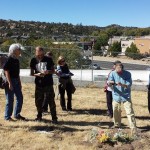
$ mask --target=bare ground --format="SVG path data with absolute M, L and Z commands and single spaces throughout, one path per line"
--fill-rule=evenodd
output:
M 23 116 L 27 117 L 30 120 L 26 122 L 19 121 L 11 122 L 7 122 L 3 120 L 5 103 L 4 91 L 0 90 L 0 128 L 0 150 L 7 150 L 9 149 L 14 150 L 86 150 L 97 150 L 101 149 L 124 150 L 148 150 L 150 146 L 150 116 L 147 109 L 147 92 L 132 91 L 132 99 L 136 117 L 139 134 L 139 140 L 135 141 L 130 144 L 120 145 L 116 145 L 113 147 L 109 145 L 100 145 L 96 143 L 91 143 L 86 141 L 87 136 L 90 131 L 93 127 L 97 127 L 104 130 L 112 130 L 108 128 L 112 125 L 112 121 L 106 114 L 106 105 L 105 94 L 102 89 L 94 88 L 77 88 L 76 92 L 73 96 L 73 112 L 62 112 L 59 104 L 59 100 L 56 100 L 58 119 L 59 117 L 59 125 L 51 125 L 51 117 L 49 114 L 43 116 L 44 120 L 43 122 L 35 122 L 34 120 L 36 116 L 36 110 L 34 102 L 34 84 L 23 84 L 24 103 L 22 113 Z M 122 122 L 124 126 L 125 130 L 129 131 L 128 126 L 128 122 L 123 108 L 122 111 Z

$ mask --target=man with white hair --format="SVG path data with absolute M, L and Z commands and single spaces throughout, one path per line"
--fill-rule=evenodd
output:
M 16 97 L 16 104 L 14 112 L 14 118 L 18 120 L 25 120 L 25 118 L 20 115 L 22 109 L 23 101 L 22 87 L 20 77 L 20 64 L 18 59 L 21 54 L 21 45 L 17 43 L 14 43 L 16 44 L 12 44 L 9 48 L 9 51 L 8 58 L 6 62 L 3 67 L 6 78 L 8 83 L 6 87 L 5 85 L 6 104 L 5 113 L 5 120 L 7 120 L 12 121 L 13 119 L 11 117 L 13 112 L 14 94 Z

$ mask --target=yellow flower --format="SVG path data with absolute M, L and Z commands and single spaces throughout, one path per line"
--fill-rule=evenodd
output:
M 107 142 L 109 138 L 106 134 L 102 134 L 100 138 L 99 139 L 100 142 L 102 143 Z

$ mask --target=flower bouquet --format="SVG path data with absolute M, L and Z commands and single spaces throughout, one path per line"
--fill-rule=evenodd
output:
M 122 129 L 118 129 L 117 132 L 106 130 L 105 131 L 103 130 L 98 129 L 94 128 L 95 129 L 92 129 L 88 136 L 89 137 L 88 139 L 90 143 L 91 141 L 91 143 L 95 141 L 99 143 L 105 143 L 113 145 L 119 143 L 119 142 L 123 144 L 124 143 L 130 143 L 134 140 L 136 140 L 133 137 L 129 136 L 129 134 L 125 132 L 124 133 Z

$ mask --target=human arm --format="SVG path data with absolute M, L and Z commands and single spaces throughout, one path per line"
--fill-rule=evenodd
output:
M 132 84 L 132 82 L 131 73 L 127 72 L 126 72 L 125 76 L 124 83 L 119 82 L 116 84 L 125 88 L 130 88 Z
M 115 81 L 114 76 L 112 71 L 109 75 L 107 82 L 108 86 L 111 86 L 115 84 Z
M 13 88 L 10 76 L 9 70 L 4 70 L 5 75 L 9 86 L 10 91 L 11 90 L 13 90 Z
M 63 66 L 68 68 L 67 69 L 68 71 L 67 72 L 69 73 L 64 73 L 62 70 L 62 66 L 61 68 L 58 64 L 57 69 L 56 71 L 58 76 L 63 77 L 70 77 L 74 75 L 74 74 L 70 72 L 68 66 Z

